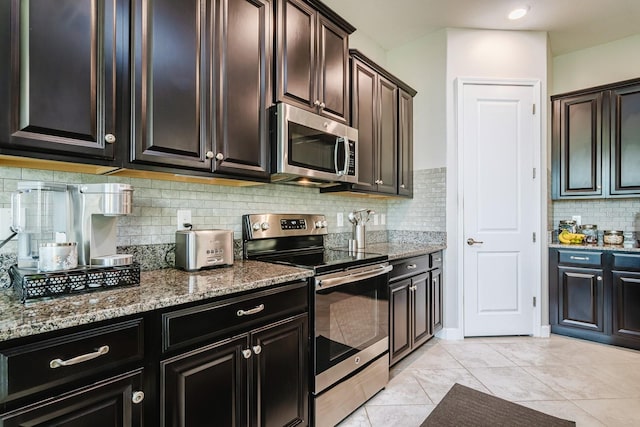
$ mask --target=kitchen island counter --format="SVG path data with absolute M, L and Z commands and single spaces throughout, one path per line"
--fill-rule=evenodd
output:
M 36 301 L 23 304 L 16 299 L 11 289 L 0 292 L 0 341 L 37 334 L 144 312 L 185 303 L 232 295 L 238 293 L 304 279 L 313 275 L 312 271 L 306 269 L 246 260 L 235 260 L 233 266 L 191 273 L 175 269 L 166 269 L 141 272 L 140 285 L 136 286 L 66 296 L 44 301 Z

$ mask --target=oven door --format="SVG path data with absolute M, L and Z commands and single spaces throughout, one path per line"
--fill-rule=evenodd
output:
M 314 318 L 315 394 L 320 392 L 369 362 L 388 351 L 388 274 L 392 267 L 386 263 L 316 277 L 315 284 Z

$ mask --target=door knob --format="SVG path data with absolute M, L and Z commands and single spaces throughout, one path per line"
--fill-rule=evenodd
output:
M 467 244 L 471 246 L 475 244 L 482 244 L 485 242 L 481 241 L 476 241 L 472 238 L 468 238 L 470 239 L 467 239 Z

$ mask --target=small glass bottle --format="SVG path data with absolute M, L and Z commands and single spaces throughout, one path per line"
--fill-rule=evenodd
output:
M 591 244 L 593 245 L 598 244 L 598 232 L 597 225 L 593 224 L 586 224 L 581 226 L 581 231 L 585 236 L 585 244 Z

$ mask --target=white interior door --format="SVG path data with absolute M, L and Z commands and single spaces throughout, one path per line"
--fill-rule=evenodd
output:
M 539 269 L 538 254 L 534 240 L 539 202 L 535 186 L 535 151 L 539 145 L 534 127 L 534 87 L 525 85 L 475 84 L 463 84 L 459 119 L 461 162 L 463 245 L 464 336 L 529 335 L 533 333 L 534 308 L 533 299 L 536 274 L 534 268 Z

